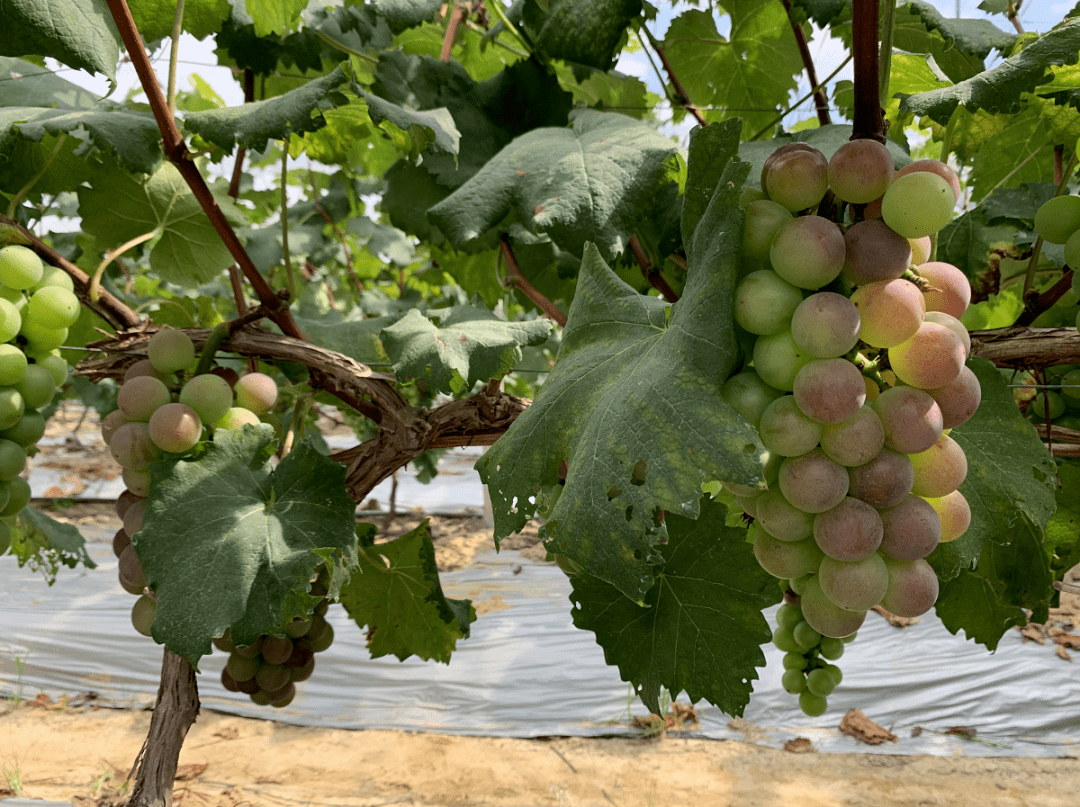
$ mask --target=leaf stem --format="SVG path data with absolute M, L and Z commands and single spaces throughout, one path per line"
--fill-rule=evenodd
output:
M 811 91 L 795 102 L 787 109 L 782 112 L 748 140 L 752 141 L 757 140 L 763 135 L 774 128 L 777 124 L 781 122 L 786 115 L 814 96 L 815 93 L 825 87 L 853 58 L 850 53 L 839 66 L 823 81 L 817 86 L 811 89 Z
M 635 257 L 641 269 L 642 273 L 652 286 L 657 289 L 666 300 L 673 303 L 678 301 L 679 296 L 670 286 L 650 259 L 639 240 L 637 235 L 633 235 L 629 241 L 629 246 Z
M 247 314 L 232 320 L 221 322 L 210 331 L 204 344 L 194 375 L 206 374 L 210 372 L 217 352 L 223 342 L 244 326 L 267 316 L 267 311 L 260 305 Z
M 789 0 L 781 0 L 784 7 L 811 87 L 818 87 L 813 94 L 819 125 L 824 126 L 831 124 L 831 120 L 828 105 L 828 99 L 818 81 L 815 67 L 802 26 L 794 18 Z
M 515 286 L 551 319 L 561 327 L 566 326 L 567 316 L 527 280 L 521 272 L 511 247 L 508 236 L 504 233 L 500 240 L 500 248 L 502 256 L 508 266 L 508 273 L 505 284 Z
M 952 143 L 955 136 L 955 130 L 964 106 L 960 103 L 950 118 L 943 135 L 940 161 L 946 163 L 952 150 Z
M 707 122 L 700 110 L 691 100 L 668 59 L 662 45 L 645 25 L 641 25 L 638 30 L 644 30 L 645 34 L 660 60 L 676 94 L 676 99 L 684 109 L 691 113 L 702 127 L 706 126 Z
M 170 54 L 168 81 L 167 105 L 170 115 L 175 115 L 176 80 L 180 40 L 182 33 L 185 0 L 178 0 L 174 16 Z
M 161 227 L 133 238 L 106 254 L 96 269 L 90 281 L 88 296 L 91 301 L 96 302 L 100 299 L 101 293 L 100 284 L 105 270 L 110 263 L 117 257 L 133 247 L 150 240 L 161 233 Z
M 15 194 L 10 203 L 7 210 L 7 217 L 14 218 L 18 206 L 41 178 L 42 178 L 66 141 L 67 132 L 60 132 L 56 144 L 40 168 L 20 190 Z

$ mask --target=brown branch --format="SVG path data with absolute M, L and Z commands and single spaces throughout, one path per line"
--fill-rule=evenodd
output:
M 1070 268 L 1063 275 L 1053 286 L 1040 294 L 1033 289 L 1025 302 L 1025 309 L 1015 322 L 1013 326 L 1026 326 L 1031 324 L 1043 313 L 1047 311 L 1071 289 L 1074 274 L 1074 270 Z
M 167 105 L 136 26 L 126 0 L 107 0 L 109 8 L 150 105 L 162 135 L 164 152 L 184 178 L 224 244 L 254 289 L 262 305 L 266 307 L 275 323 L 286 334 L 300 339 L 304 338 L 284 301 L 271 287 L 255 266 L 212 194 L 202 175 L 193 161 Z
M 1018 34 L 1022 35 L 1025 32 L 1019 20 L 1019 11 L 1023 0 L 1016 0 L 1015 5 L 1013 4 L 1012 0 L 1009 0 L 1006 16 L 1013 25 Z
M 440 60 L 444 62 L 450 62 L 452 49 L 455 42 L 458 29 L 462 21 L 468 16 L 469 10 L 466 5 L 460 5 L 453 3 L 450 13 L 440 52 Z
M 359 291 L 364 292 L 364 285 L 354 267 L 351 249 L 346 240 L 345 235 L 338 225 L 321 205 L 318 200 L 318 192 L 313 175 L 311 175 L 312 189 L 311 201 L 315 210 L 331 227 L 342 246 L 345 259 L 346 266 L 354 281 Z
M 1061 364 L 1080 363 L 1080 335 L 1075 328 L 1039 328 L 1016 326 L 1007 328 L 972 332 L 972 354 L 986 359 L 998 366 L 1022 369 L 1033 369 Z
M 566 326 L 567 316 L 560 310 L 527 280 L 521 272 L 514 255 L 507 235 L 503 234 L 500 241 L 500 249 L 508 268 L 508 275 L 504 285 L 513 285 L 529 298 L 548 318 L 553 320 L 561 327 Z
M 693 104 L 668 59 L 663 47 L 646 26 L 642 25 L 640 30 L 644 30 L 649 41 L 656 52 L 672 85 L 675 92 L 675 100 L 686 110 L 692 114 L 701 126 L 706 126 L 707 122 L 698 107 Z
M 102 289 L 98 301 L 89 300 L 90 277 L 78 267 L 66 259 L 17 222 L 0 214 L 0 224 L 15 228 L 26 241 L 27 245 L 37 253 L 45 263 L 63 269 L 73 280 L 76 292 L 83 304 L 108 323 L 115 330 L 120 331 L 138 328 L 143 324 L 143 319 L 126 305 L 107 291 Z
M 246 153 L 246 148 L 240 146 L 237 150 L 232 173 L 228 190 L 228 195 L 234 199 L 238 197 L 240 181 L 243 173 L 243 164 Z M 243 71 L 243 87 L 246 104 L 254 102 L 254 76 L 251 68 L 245 67 Z
M 811 88 L 819 87 L 814 95 L 817 117 L 821 126 L 832 124 L 828 106 L 828 100 L 823 88 L 820 88 L 814 64 L 802 26 L 794 19 L 789 0 L 782 0 L 807 75 Z
M 663 277 L 658 269 L 654 267 L 636 235 L 629 239 L 629 245 L 641 269 L 642 273 L 652 286 L 657 289 L 666 300 L 673 303 L 679 300 L 679 295 L 674 291 Z
M 852 23 L 854 74 L 854 114 L 852 140 L 866 138 L 873 139 L 884 144 L 886 139 L 883 113 L 880 105 L 878 55 L 879 0 L 853 0 Z

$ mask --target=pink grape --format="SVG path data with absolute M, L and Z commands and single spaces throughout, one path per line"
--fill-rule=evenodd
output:
M 862 374 L 856 366 L 843 358 L 813 360 L 800 369 L 793 382 L 793 396 L 800 409 L 807 417 L 824 424 L 838 424 L 854 416 L 865 403 L 866 389 Z
M 939 388 L 956 379 L 965 363 L 966 353 L 963 342 L 950 328 L 936 323 L 924 321 L 915 335 L 904 342 L 889 349 L 889 358 L 892 369 L 900 380 L 906 384 L 923 389 Z
M 887 148 L 876 140 L 859 139 L 844 143 L 833 155 L 828 164 L 828 184 L 838 198 L 852 204 L 866 204 L 883 195 L 888 188 L 894 172 L 894 161 Z
M 933 397 L 925 391 L 911 387 L 892 387 L 882 392 L 872 407 L 881 420 L 884 429 L 886 446 L 901 453 L 912 454 L 927 450 L 936 442 L 944 427 L 942 413 Z
M 889 579 L 887 566 L 881 556 L 875 552 L 857 561 L 847 562 L 828 557 L 823 560 L 819 568 L 818 580 L 823 592 L 830 601 L 841 608 L 854 611 L 866 611 L 879 603 L 887 591 Z
M 174 379 L 174 374 L 161 372 L 155 369 L 152 363 L 149 359 L 144 359 L 133 363 L 126 371 L 122 382 L 126 383 L 135 377 L 146 376 L 151 376 L 166 384 L 171 383 Z
M 840 274 L 845 258 L 845 238 L 836 224 L 823 217 L 810 215 L 796 218 L 780 226 L 771 244 L 769 258 L 775 272 L 785 280 L 801 289 L 817 289 L 831 282 Z
M 940 498 L 927 498 L 926 500 L 938 515 L 941 525 L 941 534 L 940 543 L 946 543 L 952 541 L 963 535 L 970 526 L 972 516 L 969 505 L 965 497 L 958 490 Z
M 848 475 L 845 469 L 825 456 L 818 448 L 802 456 L 785 459 L 779 467 L 778 484 L 783 495 L 792 505 L 806 513 L 821 513 L 839 505 L 847 494 L 849 483 Z
M 924 560 L 904 561 L 886 560 L 889 578 L 888 589 L 881 603 L 883 608 L 894 615 L 910 618 L 921 616 L 932 608 L 937 599 L 939 591 L 939 581 L 932 567 Z
M 931 289 L 925 293 L 926 311 L 943 311 L 959 320 L 970 304 L 971 294 L 970 284 L 961 270 L 950 264 L 938 261 L 922 263 L 916 267 L 916 272 L 930 283 Z
M 915 335 L 924 320 L 924 296 L 915 285 L 902 278 L 869 283 L 856 289 L 852 295 L 851 301 L 859 312 L 862 322 L 860 337 L 865 343 L 874 347 L 887 348 L 900 344 Z
M 129 422 L 116 430 L 109 444 L 111 453 L 115 461 L 125 469 L 140 470 L 147 468 L 159 455 L 159 451 L 150 438 L 148 424 L 140 422 Z
M 897 505 L 879 510 L 883 526 L 883 536 L 880 550 L 889 557 L 898 560 L 910 561 L 924 558 L 930 554 L 938 544 L 941 538 L 941 522 L 935 510 L 926 500 L 915 495 L 910 495 Z
M 828 189 L 827 162 L 823 154 L 817 151 L 797 150 L 778 156 L 770 166 L 766 176 L 766 190 L 770 199 L 782 205 L 792 212 L 797 212 L 818 205 Z
M 820 155 L 827 165 L 827 160 L 819 150 L 807 143 L 795 141 L 782 145 L 772 152 L 766 159 L 762 167 L 760 174 L 760 186 L 763 192 L 766 190 L 768 182 L 768 175 L 772 166 L 779 158 L 796 151 L 800 151 L 811 152 L 815 154 Z
M 936 443 L 926 451 L 908 456 L 914 467 L 914 481 L 912 492 L 919 496 L 940 498 L 956 490 L 966 477 L 968 468 L 966 456 L 960 445 L 947 435 L 942 434 Z
M 136 376 L 121 386 L 118 394 L 117 401 L 120 410 L 129 421 L 148 422 L 155 411 L 159 408 L 171 402 L 171 395 L 164 383 L 151 376 Z
M 818 292 L 801 301 L 794 310 L 791 320 L 792 336 L 799 347 L 819 359 L 826 359 L 840 357 L 854 348 L 860 338 L 861 320 L 859 311 L 850 299 L 833 292 Z
M 962 322 L 951 315 L 938 311 L 928 311 L 925 316 L 924 321 L 931 322 L 942 325 L 950 329 L 961 341 L 964 346 L 964 351 L 965 359 L 970 355 L 971 349 L 971 341 L 970 334 Z
M 801 411 L 793 396 L 783 396 L 773 401 L 766 407 L 761 416 L 758 429 L 763 445 L 772 452 L 784 457 L 793 457 L 807 453 L 818 445 L 822 432 L 821 424 L 809 418 Z
M 845 253 L 843 264 L 843 276 L 856 285 L 898 278 L 911 267 L 912 253 L 909 241 L 895 232 L 883 222 L 878 220 L 870 220 L 857 223 L 844 233 Z
M 191 449 L 199 442 L 202 432 L 202 425 L 198 415 L 192 408 L 180 403 L 169 403 L 156 410 L 149 421 L 149 434 L 155 445 L 164 451 L 172 453 L 183 453 Z
M 848 562 L 858 561 L 874 553 L 881 544 L 883 533 L 882 520 L 874 507 L 856 498 L 847 497 L 836 506 L 816 516 L 813 529 L 814 539 L 826 555 L 837 560 Z
M 258 415 L 263 415 L 269 412 L 277 402 L 278 390 L 276 382 L 268 375 L 256 372 L 246 374 L 239 379 L 234 388 L 237 406 L 247 409 Z
M 800 541 L 812 535 L 813 516 L 798 509 L 787 501 L 779 489 L 773 488 L 762 493 L 757 500 L 757 518 L 764 530 L 777 539 L 785 541 Z
M 884 445 L 884 429 L 880 419 L 870 406 L 864 405 L 850 418 L 840 423 L 826 425 L 823 430 L 820 445 L 825 454 L 838 463 L 847 467 L 862 465 L 870 461 L 879 454 Z
M 927 390 L 941 409 L 944 430 L 956 428 L 969 420 L 976 412 L 981 402 L 981 386 L 974 372 L 965 365 L 956 379 L 941 387 Z
M 147 584 L 146 576 L 133 546 L 129 546 L 121 554 L 119 558 L 119 575 L 120 581 L 124 588 L 132 593 L 141 594 L 143 589 Z
M 884 448 L 879 455 L 866 464 L 849 469 L 849 495 L 877 508 L 891 507 L 898 504 L 910 494 L 914 479 L 914 469 L 907 456 Z

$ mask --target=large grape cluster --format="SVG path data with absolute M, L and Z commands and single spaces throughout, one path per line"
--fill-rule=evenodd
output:
M 31 497 L 30 485 L 21 475 L 26 466 L 28 452 L 44 435 L 46 421 L 39 410 L 50 404 L 58 388 L 67 380 L 69 368 L 57 349 L 66 341 L 68 329 L 79 318 L 80 308 L 70 276 L 61 270 L 45 266 L 36 253 L 24 246 L 11 245 L 0 248 L 0 554 L 6 551 L 11 542 L 10 521 L 26 507 Z
M 966 365 L 971 339 L 959 320 L 971 298 L 964 273 L 946 263 L 931 260 L 931 237 L 950 220 L 960 188 L 955 174 L 942 162 L 922 159 L 896 172 L 888 148 L 868 139 L 842 145 L 830 160 L 811 146 L 795 142 L 774 152 L 763 165 L 761 198 L 744 195 L 746 213 L 743 258 L 751 267 L 736 288 L 735 321 L 753 336 L 752 364 L 723 384 L 722 397 L 756 428 L 768 453 L 765 490 L 728 485 L 750 519 L 754 553 L 762 567 L 780 580 L 788 601 L 781 609 L 773 643 L 786 652 L 784 684 L 808 715 L 820 715 L 841 675 L 833 662 L 875 605 L 904 618 L 928 612 L 938 597 L 938 578 L 926 558 L 939 543 L 954 540 L 968 529 L 971 510 L 958 488 L 968 472 L 964 452 L 948 433 L 974 415 L 982 397 L 978 380 Z M 813 212 L 819 206 L 851 212 L 839 222 Z
M 159 459 L 187 455 L 217 430 L 231 430 L 264 422 L 276 423 L 271 412 L 277 402 L 278 388 L 273 378 L 260 372 L 237 376 L 232 370 L 190 375 L 195 359 L 194 345 L 184 332 L 167 328 L 155 334 L 148 343 L 147 357 L 128 368 L 118 394 L 118 408 L 103 418 L 102 435 L 114 459 L 122 467 L 125 490 L 118 499 L 115 510 L 124 523 L 113 539 L 113 549 L 119 561 L 119 582 L 126 591 L 139 597 L 132 608 L 132 623 L 137 631 L 149 637 L 158 607 L 131 539 L 140 531 L 151 488 L 150 464 Z M 313 667 L 313 654 L 329 646 L 334 634 L 324 618 L 327 602 L 324 598 L 311 619 L 294 621 L 282 627 L 279 635 L 262 636 L 250 646 L 236 647 L 227 634 L 215 640 L 215 646 L 232 654 L 221 679 L 228 690 L 245 692 L 259 705 L 287 706 L 295 694 L 294 682 L 306 680 Z M 313 592 L 327 593 L 323 582 L 313 581 Z

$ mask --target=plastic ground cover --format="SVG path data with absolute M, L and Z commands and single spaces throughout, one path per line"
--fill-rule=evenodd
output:
M 450 665 L 368 657 L 363 631 L 351 625 L 342 608 L 333 606 L 328 616 L 337 633 L 332 649 L 318 656 L 314 674 L 289 707 L 280 710 L 254 706 L 245 696 L 226 692 L 217 680 L 226 657 L 219 652 L 203 660 L 200 684 L 203 708 L 297 724 L 359 729 L 391 729 L 507 737 L 631 735 L 640 731 L 627 725 L 628 716 L 647 712 L 605 661 L 591 634 L 572 627 L 568 581 L 556 566 L 530 562 L 515 551 L 483 553 L 469 568 L 441 575 L 448 596 L 472 598 L 482 612 L 469 639 L 460 642 Z M 743 722 L 734 722 L 709 704 L 699 704 L 700 729 L 687 736 L 746 740 L 775 747 L 796 736 L 810 737 L 818 751 L 990 756 L 1080 756 L 1080 676 L 1047 648 L 1022 644 L 1019 633 L 1010 631 L 995 654 L 949 634 L 932 614 L 907 629 L 895 629 L 873 613 L 839 662 L 845 677 L 823 717 L 807 718 L 780 686 L 781 654 L 770 646 Z M 51 697 L 95 692 L 101 704 L 120 707 L 144 706 L 155 697 L 162 649 L 132 630 L 129 615 L 134 599 L 119 587 L 108 535 L 98 534 L 90 546 L 98 570 L 62 570 L 53 588 L 6 557 L 0 565 L 0 695 L 31 698 L 43 691 Z M 898 742 L 869 747 L 836 731 L 842 715 L 856 707 L 900 737 Z M 976 741 L 943 733 L 953 725 L 975 728 Z

